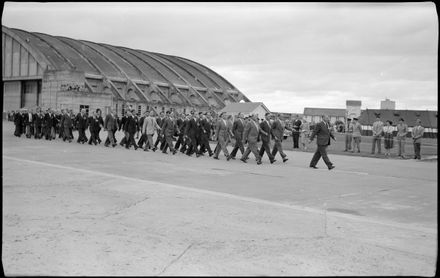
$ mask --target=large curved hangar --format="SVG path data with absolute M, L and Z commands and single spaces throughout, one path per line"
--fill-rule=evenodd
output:
M 45 108 L 62 109 L 67 108 L 77 112 L 82 107 L 92 110 L 99 108 L 106 111 L 110 108 L 116 109 L 120 116 L 129 104 L 141 113 L 146 110 L 164 111 L 172 108 L 179 112 L 219 110 L 229 103 L 242 101 L 249 102 L 250 100 L 224 78 L 207 67 L 191 60 L 174 56 L 86 41 L 10 28 L 2 26 L 3 52 L 2 74 L 4 83 L 4 111 L 26 107 L 40 106 Z

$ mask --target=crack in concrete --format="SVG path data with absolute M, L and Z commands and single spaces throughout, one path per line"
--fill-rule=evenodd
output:
M 121 211 L 125 210 L 137 205 L 138 204 L 147 200 L 148 198 L 149 200 L 149 196 L 147 196 L 143 198 L 127 205 L 120 208 L 115 211 L 105 214 L 104 215 L 102 218 L 106 218 L 111 216 L 120 214 Z
M 192 244 L 189 244 L 185 250 L 176 258 L 172 260 L 169 264 L 165 266 L 163 270 L 158 274 L 156 275 L 159 276 L 165 272 L 170 266 L 174 264 L 183 257 L 184 254 L 187 253 L 188 250 L 194 245 L 196 244 L 194 243 L 190 243 Z

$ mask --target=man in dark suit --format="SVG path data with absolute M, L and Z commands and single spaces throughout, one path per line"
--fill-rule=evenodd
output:
M 81 143 L 83 144 L 88 141 L 88 137 L 87 139 L 85 132 L 87 128 L 88 120 L 87 113 L 86 115 L 86 110 L 83 108 L 79 114 L 77 115 L 76 119 L 78 132 L 79 134 L 77 141 L 77 143 Z
M 276 161 L 270 151 L 270 142 L 271 130 L 271 126 L 269 122 L 271 116 L 270 112 L 265 113 L 265 118 L 260 124 L 260 136 L 262 143 L 262 145 L 260 149 L 259 154 L 261 158 L 264 156 L 265 151 L 268 156 L 271 164 L 275 162 Z
M 224 155 L 228 158 L 229 158 L 229 154 L 227 148 L 227 141 L 229 137 L 229 129 L 227 123 L 227 119 L 226 121 L 227 116 L 225 112 L 222 112 L 216 126 L 216 141 L 218 141 L 218 143 L 219 147 L 214 151 L 214 159 L 219 159 L 218 157 L 220 153 L 220 151 L 223 151 Z
M 168 146 L 173 155 L 178 151 L 174 148 L 173 143 L 173 137 L 176 130 L 174 120 L 171 116 L 171 111 L 167 111 L 165 119 L 164 118 L 162 128 L 164 139 L 166 141 L 166 145 L 162 150 L 163 153 L 167 154 L 166 150 Z
M 184 141 L 184 133 L 185 123 L 183 117 L 185 115 L 181 114 L 177 116 L 176 124 L 177 126 L 177 134 L 178 138 L 175 145 L 175 149 L 179 149 L 181 146 L 182 145 L 183 147 Z
M 137 130 L 137 122 L 133 115 L 134 111 L 135 110 L 128 110 L 127 113 L 127 117 L 124 126 L 125 137 L 126 139 L 125 143 L 126 145 L 126 149 L 129 149 L 131 145 L 133 145 L 136 151 L 138 147 L 135 141 L 134 136 Z
M 239 149 L 240 151 L 243 156 L 244 150 L 245 152 L 242 140 L 243 135 L 244 127 L 243 113 L 240 112 L 237 116 L 237 118 L 234 122 L 233 124 L 232 131 L 234 135 L 235 141 L 235 145 L 231 153 L 230 158 L 234 160 Z
M 190 156 L 194 153 L 198 153 L 196 137 L 197 135 L 197 120 L 194 111 L 191 111 L 191 117 L 187 125 L 186 130 L 187 135 L 189 139 L 189 145 L 186 153 L 189 157 Z
M 35 133 L 34 138 L 37 139 L 41 139 L 42 135 L 42 128 L 44 117 L 43 112 L 42 114 L 41 108 L 37 108 L 37 112 L 35 115 L 34 128 L 35 126 Z
M 310 163 L 311 168 L 317 169 L 316 165 L 321 157 L 321 155 L 329 170 L 335 168 L 328 158 L 326 149 L 330 144 L 330 138 L 335 139 L 331 129 L 328 115 L 322 115 L 322 121 L 315 125 L 315 127 L 309 140 L 309 143 L 311 143 L 316 135 L 317 137 L 317 148 L 313 157 Z
M 153 150 L 154 152 L 157 148 L 157 146 L 160 142 L 161 143 L 160 148 L 161 149 L 163 148 L 164 142 L 163 144 L 164 138 L 163 133 L 158 130 L 157 133 L 157 138 L 154 145 Z M 164 117 L 164 112 L 160 112 L 159 117 L 156 118 L 157 125 L 162 128 Z
M 199 120 L 200 134 L 200 149 L 198 154 L 196 155 L 198 156 L 202 155 L 205 150 L 207 150 L 209 154 L 210 158 L 213 154 L 213 150 L 212 152 L 209 142 L 209 140 L 211 125 L 207 119 L 206 117 L 206 113 L 204 113 Z
M 21 137 L 22 131 L 23 120 L 23 116 L 21 112 L 21 109 L 14 114 L 14 118 L 15 130 L 14 135 L 18 137 Z
M 52 140 L 53 138 L 53 134 L 52 130 L 54 129 L 54 116 L 52 113 L 51 109 L 49 108 L 44 118 L 45 128 L 45 139 L 48 140 Z
M 71 129 L 73 124 L 72 121 L 71 117 L 69 114 L 68 110 L 67 109 L 63 111 L 64 113 L 62 117 L 62 127 L 61 127 L 63 131 L 62 133 L 63 135 L 63 141 L 64 141 L 68 140 L 70 144 L 72 141 L 73 137 L 71 134 Z

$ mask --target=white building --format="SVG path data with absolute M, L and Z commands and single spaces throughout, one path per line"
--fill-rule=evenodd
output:
M 226 112 L 227 115 L 237 116 L 240 112 L 244 114 L 245 117 L 253 114 L 257 114 L 259 119 L 264 119 L 265 113 L 270 112 L 268 108 L 261 102 L 245 102 L 243 103 L 232 103 L 228 104 L 223 108 L 219 111 L 219 113 Z

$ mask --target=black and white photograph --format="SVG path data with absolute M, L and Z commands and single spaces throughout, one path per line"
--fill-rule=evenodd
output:
M 438 261 L 438 126 L 438 51 L 439 33 L 438 10 L 433 2 L 9 2 L 3 3 L 2 20 L 2 274 L 7 277 L 34 276 L 436 276 Z

